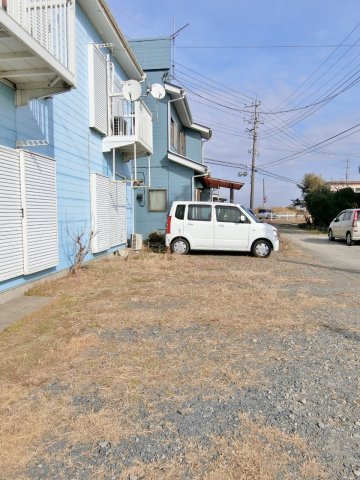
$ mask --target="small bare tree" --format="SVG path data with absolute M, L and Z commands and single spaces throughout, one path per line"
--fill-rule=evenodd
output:
M 74 248 L 72 258 L 72 263 L 70 269 L 71 274 L 75 274 L 80 267 L 81 267 L 86 256 L 90 251 L 91 247 L 91 242 L 96 234 L 92 229 L 87 236 L 86 231 L 86 227 L 82 227 L 82 228 L 72 235 L 67 228 L 67 232 L 73 243 Z

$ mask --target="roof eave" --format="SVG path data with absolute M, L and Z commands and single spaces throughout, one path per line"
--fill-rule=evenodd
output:
M 193 123 L 189 105 L 186 96 L 186 91 L 182 88 L 165 82 L 164 85 L 165 91 L 171 96 L 172 100 L 177 100 L 174 105 L 179 115 L 184 126 L 191 128 L 192 123 Z
M 165 82 L 164 85 L 166 92 L 171 96 L 172 100 L 177 100 L 174 103 L 176 109 L 184 126 L 193 130 L 197 131 L 201 134 L 202 138 L 209 140 L 212 136 L 212 130 L 209 128 L 199 124 L 193 122 L 190 109 L 186 95 L 186 91 L 181 87 Z
M 78 0 L 79 3 L 88 16 L 88 17 L 101 36 L 105 43 L 115 43 L 114 56 L 125 72 L 131 79 L 140 80 L 144 79 L 146 75 L 143 71 L 125 37 L 110 10 L 105 0 L 97 0 L 90 2 L 87 0 Z

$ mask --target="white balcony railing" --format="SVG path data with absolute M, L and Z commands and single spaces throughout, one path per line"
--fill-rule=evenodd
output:
M 74 72 L 74 33 L 75 27 L 74 4 L 74 0 L 0 0 L 0 7 L 4 10 L 25 30 L 44 47 L 64 66 L 71 72 Z
M 153 136 L 152 131 L 153 127 L 152 122 L 152 114 L 142 100 L 139 100 L 135 102 L 130 102 L 119 96 L 114 96 L 112 99 L 110 136 L 115 136 L 128 137 L 132 137 L 132 141 L 134 141 L 141 144 L 147 151 L 152 152 L 153 142 Z
M 141 140 L 143 144 L 148 146 L 152 152 L 153 146 L 153 128 L 152 115 L 150 111 L 145 104 L 141 101 L 135 103 L 135 133 L 140 140 Z

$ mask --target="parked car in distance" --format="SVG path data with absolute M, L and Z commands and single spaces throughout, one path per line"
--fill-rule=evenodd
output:
M 344 210 L 338 214 L 336 218 L 330 223 L 328 230 L 328 237 L 330 241 L 334 241 L 337 238 L 346 240 L 347 245 L 351 246 L 356 241 L 360 241 L 360 209 L 358 208 L 356 209 L 350 209 Z
M 273 210 L 269 209 L 260 209 L 259 208 L 257 217 L 260 219 L 274 219 L 276 218 L 276 214 Z
M 172 204 L 167 221 L 165 243 L 174 253 L 185 254 L 192 250 L 239 251 L 250 252 L 257 257 L 268 257 L 272 250 L 279 251 L 279 242 L 277 229 L 271 225 L 261 222 L 244 208 L 239 205 L 231 203 L 177 201 Z

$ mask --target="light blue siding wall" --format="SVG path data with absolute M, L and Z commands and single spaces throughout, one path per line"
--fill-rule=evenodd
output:
M 133 40 L 129 42 L 143 70 L 162 70 L 164 71 L 170 68 L 170 50 L 171 42 L 169 38 L 159 38 L 139 40 Z
M 201 134 L 191 129 L 185 128 L 184 131 L 186 140 L 186 156 L 199 163 L 203 162 L 202 161 L 202 141 Z
M 0 144 L 15 148 L 15 139 L 46 139 L 50 144 L 46 147 L 39 147 L 32 150 L 56 158 L 57 174 L 57 189 L 59 248 L 60 262 L 56 268 L 30 276 L 26 276 L 0 283 L 0 291 L 23 284 L 29 280 L 70 267 L 75 244 L 71 237 L 84 230 L 88 233 L 91 225 L 89 173 L 94 172 L 112 176 L 112 156 L 108 154 L 103 155 L 101 146 L 102 136 L 94 130 L 89 129 L 88 59 L 88 43 L 101 43 L 103 41 L 78 5 L 77 7 L 77 24 L 76 31 L 77 47 L 76 88 L 48 99 L 32 101 L 27 107 L 15 108 L 13 90 L 0 83 L 1 114 L 0 119 Z M 121 154 L 116 154 L 116 172 L 130 178 L 130 163 L 123 163 Z M 131 195 L 128 195 L 128 225 L 132 224 L 132 214 Z M 122 79 L 128 78 L 117 64 L 115 68 Z M 88 255 L 88 260 L 93 256 Z
M 14 106 L 15 98 L 15 94 L 14 89 L 0 82 L 0 145 L 3 145 L 12 148 L 15 146 L 16 134 L 15 132 L 16 128 L 16 119 Z

